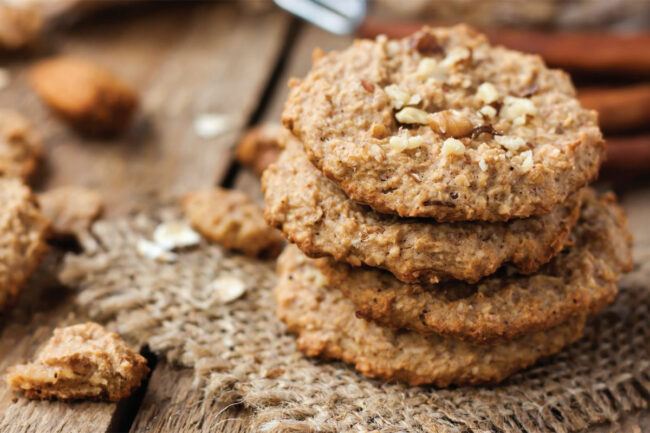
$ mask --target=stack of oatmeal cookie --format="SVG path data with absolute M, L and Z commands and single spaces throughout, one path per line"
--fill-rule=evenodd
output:
M 567 74 L 546 68 L 541 58 L 489 45 L 485 38 L 466 26 L 424 30 L 402 40 L 364 40 L 341 52 L 316 55 L 312 69 L 304 79 L 294 81 L 282 120 L 287 129 L 281 136 L 285 151 L 263 176 L 267 222 L 281 229 L 287 240 L 296 245 L 286 249 L 279 261 L 280 280 L 276 289 L 278 315 L 298 337 L 298 346 L 306 355 L 342 359 L 370 377 L 442 386 L 498 381 L 579 339 L 587 318 L 614 300 L 618 276 L 631 268 L 630 240 L 624 215 L 611 194 L 601 195 L 584 186 L 595 179 L 604 156 L 604 145 L 595 113 L 581 108 Z

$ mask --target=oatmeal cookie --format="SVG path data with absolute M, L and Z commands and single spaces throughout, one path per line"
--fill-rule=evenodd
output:
M 283 240 L 279 234 L 265 223 L 261 208 L 245 194 L 239 191 L 217 188 L 212 190 L 188 193 L 182 200 L 182 205 L 185 215 L 195 229 L 209 240 L 220 244 L 226 248 L 240 251 L 251 257 L 274 257 L 278 255 L 283 245 Z
M 7 383 L 15 389 L 24 391 L 27 397 L 35 399 L 77 400 L 82 399 L 118 401 L 130 395 L 132 391 L 138 387 L 149 371 L 145 358 L 129 349 L 119 335 L 107 332 L 102 326 L 90 322 L 63 328 L 55 329 L 53 336 L 38 353 L 34 362 L 15 366 L 9 369 L 6 379 Z
M 434 220 L 404 218 L 378 213 L 347 198 L 339 188 L 323 176 L 309 161 L 296 140 L 290 138 L 279 161 L 268 169 L 262 179 L 266 199 L 265 218 L 269 224 L 282 230 L 289 241 L 296 244 L 310 257 L 329 256 L 354 266 L 364 265 L 386 269 L 405 282 L 435 282 L 452 278 L 472 282 L 492 273 L 505 263 L 511 263 L 522 272 L 531 273 L 555 256 L 565 245 L 579 216 L 583 192 L 574 193 L 566 202 L 554 206 L 550 214 L 500 223 L 474 222 L 438 223 Z
M 39 14 L 37 10 L 26 7 L 21 7 L 17 5 L 4 4 L 0 4 L 0 49 L 11 51 L 22 49 L 34 43 L 40 34 L 43 24 L 43 17 Z
M 494 346 L 477 345 L 433 334 L 425 335 L 412 332 L 400 332 L 378 326 L 355 316 L 355 306 L 337 290 L 326 287 L 325 278 L 314 266 L 312 260 L 303 255 L 295 246 L 287 247 L 279 260 L 278 268 L 280 279 L 275 290 L 278 317 L 286 323 L 290 332 L 298 334 L 297 347 L 308 356 L 339 359 L 352 364 L 364 375 L 389 381 L 401 380 L 411 385 L 432 384 L 443 387 L 455 384 L 474 384 L 501 381 L 516 371 L 531 365 L 539 358 L 551 355 L 580 338 L 585 322 L 584 316 L 575 318 L 552 329 Z
M 509 269 L 503 269 L 473 285 L 455 281 L 431 285 L 408 284 L 401 282 L 388 273 L 370 268 L 353 268 L 331 260 L 319 259 L 316 263 L 327 276 L 331 285 L 338 288 L 357 308 L 357 314 L 385 326 L 409 329 L 424 333 L 435 333 L 476 342 L 483 342 L 516 338 L 522 335 L 545 330 L 586 312 L 594 313 L 613 301 L 617 293 L 616 283 L 621 273 L 631 270 L 633 265 L 630 248 L 630 238 L 625 217 L 610 193 L 599 198 L 589 189 L 580 219 L 572 234 L 575 244 L 560 254 L 535 274 L 527 276 L 517 275 Z
M 37 199 L 43 214 L 51 223 L 51 234 L 56 237 L 66 237 L 75 236 L 79 233 L 88 230 L 90 226 L 102 213 L 104 204 L 102 196 L 97 191 L 87 188 L 79 186 L 66 186 L 49 190 L 37 195 Z
M 259 175 L 272 163 L 276 161 L 281 151 L 279 140 L 280 134 L 284 134 L 283 129 L 280 125 L 273 123 L 266 123 L 255 127 L 247 131 L 236 147 L 235 156 L 238 162 L 243 165 L 250 167 L 253 171 Z
M 293 80 L 282 121 L 302 142 L 311 161 L 352 199 L 369 205 L 379 212 L 397 214 L 404 217 L 431 217 L 441 221 L 482 220 L 494 222 L 548 213 L 552 207 L 595 178 L 605 154 L 605 147 L 595 113 L 580 106 L 568 75 L 561 71 L 548 69 L 540 57 L 489 45 L 485 37 L 464 25 L 450 28 L 425 28 L 410 37 L 400 40 L 358 40 L 351 48 L 319 57 L 304 80 Z
M 0 109 L 0 177 L 19 178 L 26 182 L 35 171 L 37 167 L 43 151 L 41 138 L 35 131 L 30 121 L 21 114 L 12 110 L 4 109 Z
M 137 95 L 133 89 L 110 71 L 99 65 L 88 60 L 71 57 L 57 57 L 39 62 L 30 72 L 31 83 L 35 90 L 49 107 L 76 128 L 88 134 L 107 135 L 121 132 L 129 126 L 137 106 Z
M 34 198 L 29 188 L 16 179 L 0 179 L 0 201 L 3 205 L 0 209 L 0 311 L 9 306 L 13 301 L 41 260 L 47 249 L 45 240 L 48 225 L 47 221 L 41 214 Z

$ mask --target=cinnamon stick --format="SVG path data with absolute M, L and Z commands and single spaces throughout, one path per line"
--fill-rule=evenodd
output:
M 650 134 L 630 137 L 617 137 L 607 139 L 607 161 L 604 168 L 613 171 L 638 171 L 647 173 L 650 172 Z
M 578 97 L 583 106 L 598 111 L 599 115 L 599 123 L 602 130 L 606 132 L 621 132 L 639 129 L 650 125 L 650 82 L 631 86 L 612 88 L 584 88 L 578 89 Z
M 528 30 L 500 29 L 481 29 L 493 44 L 502 45 L 517 50 L 541 55 L 549 65 L 575 71 L 612 73 L 616 74 L 640 76 L 650 76 L 650 32 L 638 32 L 627 34 L 607 32 L 547 32 Z M 433 25 L 437 23 L 417 22 L 391 22 L 374 19 L 367 19 L 358 31 L 361 37 L 374 37 L 381 33 L 394 38 L 408 36 L 426 24 Z

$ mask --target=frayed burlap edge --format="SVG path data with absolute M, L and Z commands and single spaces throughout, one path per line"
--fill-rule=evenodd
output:
M 247 259 L 206 243 L 180 252 L 176 263 L 163 263 L 141 256 L 136 250 L 137 239 L 149 239 L 159 221 L 181 218 L 175 209 L 166 208 L 149 215 L 142 214 L 95 224 L 91 234 L 83 238 L 84 254 L 67 256 L 60 276 L 63 283 L 78 289 L 77 303 L 92 317 L 135 342 L 149 345 L 154 352 L 181 366 L 193 367 L 207 398 L 216 398 L 232 403 L 242 403 L 253 409 L 253 431 L 274 432 L 340 432 L 344 431 L 419 432 L 566 432 L 579 430 L 601 422 L 618 420 L 623 413 L 646 407 L 650 396 L 650 327 L 646 326 L 650 307 L 650 246 L 637 246 L 638 269 L 623 280 L 618 301 L 589 322 L 585 337 L 553 358 L 541 362 L 497 386 L 439 389 L 383 383 L 365 378 L 344 364 L 306 359 L 295 347 L 295 340 L 275 317 L 272 288 L 276 280 L 272 264 Z M 247 294 L 230 304 L 221 304 L 211 283 L 221 276 L 233 276 L 246 283 Z

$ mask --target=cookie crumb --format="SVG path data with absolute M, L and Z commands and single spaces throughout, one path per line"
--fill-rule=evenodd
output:
M 250 168 L 259 175 L 272 163 L 277 159 L 282 150 L 279 141 L 279 135 L 283 133 L 291 134 L 276 123 L 265 123 L 249 129 L 238 143 L 235 152 L 235 156 L 238 162 Z
M 209 240 L 220 244 L 226 248 L 240 251 L 251 257 L 263 256 L 268 257 L 276 257 L 283 245 L 282 239 L 277 232 L 265 223 L 261 208 L 246 195 L 240 191 L 217 188 L 216 189 L 189 193 L 182 200 L 183 211 L 193 227 L 202 235 Z
M 56 57 L 39 62 L 30 70 L 30 81 L 35 91 L 52 110 L 78 130 L 85 133 L 95 135 L 111 135 L 122 132 L 130 125 L 138 103 L 137 93 L 133 89 L 109 70 L 89 60 L 72 57 Z
M 27 364 L 17 365 L 10 368 L 6 380 L 12 388 L 23 391 L 28 398 L 37 399 L 78 400 L 83 399 L 118 401 L 129 396 L 133 390 L 139 387 L 149 370 L 145 358 L 129 349 L 119 335 L 107 332 L 103 327 L 95 323 L 91 322 L 62 328 L 55 329 L 52 337 L 38 353 L 35 360 Z
M 27 182 L 37 169 L 39 161 L 43 153 L 41 136 L 35 131 L 32 123 L 23 115 L 15 111 L 7 109 L 0 109 L 0 177 L 18 178 L 25 182 Z
M 104 202 L 103 198 L 97 191 L 87 188 L 79 186 L 65 186 L 43 192 L 37 195 L 37 199 L 42 212 L 46 218 L 50 221 L 51 227 L 51 234 L 55 237 L 65 237 L 76 236 L 81 232 L 87 231 L 95 220 L 100 217 L 104 206 Z

